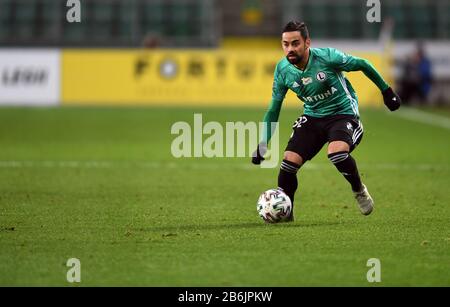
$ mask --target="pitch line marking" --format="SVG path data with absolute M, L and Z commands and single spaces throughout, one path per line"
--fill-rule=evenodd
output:
M 407 107 L 404 107 L 396 112 L 391 113 L 391 114 L 405 119 L 430 125 L 450 130 L 450 119 L 444 116 L 439 115 L 430 113 L 416 109 Z
M 197 163 L 180 164 L 173 162 L 145 161 L 130 162 L 122 161 L 42 161 L 18 161 L 10 160 L 8 161 L 0 161 L 0 168 L 75 168 L 98 169 L 129 168 L 156 169 L 161 169 L 166 168 L 184 170 L 218 170 L 232 168 L 246 170 L 255 170 L 259 169 L 250 163 L 219 163 L 215 164 L 211 163 Z M 404 163 L 359 163 L 360 168 L 365 169 L 394 170 L 411 170 L 422 171 L 435 170 L 446 171 L 450 170 L 450 164 Z M 335 170 L 329 162 L 310 162 L 301 167 L 310 170 Z

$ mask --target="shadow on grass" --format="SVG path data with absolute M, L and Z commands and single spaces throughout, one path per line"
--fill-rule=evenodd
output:
M 181 224 L 176 226 L 158 226 L 145 228 L 133 229 L 136 230 L 150 232 L 170 232 L 183 231 L 187 232 L 192 231 L 210 231 L 231 230 L 264 228 L 266 229 L 295 228 L 324 227 L 338 225 L 343 223 L 337 221 L 335 222 L 317 222 L 303 223 L 303 222 L 268 224 L 261 222 L 250 222 L 227 224 L 218 224 L 190 225 L 185 225 Z

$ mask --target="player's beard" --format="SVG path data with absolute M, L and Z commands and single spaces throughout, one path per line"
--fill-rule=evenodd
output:
M 289 62 L 294 65 L 300 63 L 303 57 L 298 55 L 299 54 L 293 53 L 289 53 L 286 57 Z M 294 58 L 290 58 L 290 56 L 294 56 Z

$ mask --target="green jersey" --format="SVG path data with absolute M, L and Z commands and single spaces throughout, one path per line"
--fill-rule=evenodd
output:
M 271 136 L 271 129 L 267 129 L 271 122 L 277 122 L 281 106 L 288 89 L 292 90 L 304 104 L 304 114 L 314 117 L 322 117 L 339 114 L 344 114 L 353 115 L 359 118 L 358 103 L 358 98 L 353 88 L 348 80 L 344 77 L 343 72 L 354 71 L 363 71 L 367 77 L 371 79 L 382 92 L 389 87 L 380 75 L 375 69 L 367 60 L 352 56 L 333 48 L 310 48 L 309 58 L 306 67 L 302 70 L 292 64 L 285 58 L 278 62 L 275 70 L 272 94 L 272 102 L 264 118 L 266 125 L 263 141 L 268 142 Z

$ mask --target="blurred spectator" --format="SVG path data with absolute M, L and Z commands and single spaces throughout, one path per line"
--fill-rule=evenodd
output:
M 142 47 L 145 48 L 157 48 L 160 46 L 160 42 L 161 40 L 159 35 L 155 33 L 151 32 L 150 32 L 146 34 L 142 42 Z
M 403 69 L 400 81 L 400 87 L 399 94 L 404 104 L 410 104 L 415 101 L 415 98 L 418 98 L 418 103 L 425 103 L 427 102 L 432 82 L 432 71 L 431 62 L 427 56 L 426 56 L 423 44 L 419 43 L 415 52 L 407 58 L 403 66 Z

